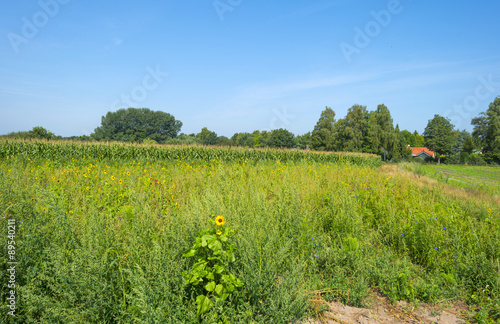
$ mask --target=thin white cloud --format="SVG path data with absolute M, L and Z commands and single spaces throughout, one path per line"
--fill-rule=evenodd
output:
M 470 69 L 456 69 L 450 70 L 450 67 L 461 65 L 466 62 L 434 62 L 428 63 L 412 62 L 398 65 L 380 66 L 364 73 L 344 71 L 332 77 L 305 77 L 299 80 L 287 82 L 256 84 L 237 88 L 234 94 L 227 97 L 225 107 L 237 105 L 239 108 L 250 107 L 276 99 L 280 99 L 318 89 L 325 88 L 343 87 L 347 85 L 364 88 L 391 91 L 395 89 L 410 89 L 414 87 L 422 87 L 427 85 L 449 83 L 462 79 L 469 79 L 478 73 Z
M 0 93 L 16 95 L 26 97 L 32 97 L 50 99 L 60 99 L 64 97 L 49 95 L 35 91 L 23 89 L 15 88 L 0 88 Z

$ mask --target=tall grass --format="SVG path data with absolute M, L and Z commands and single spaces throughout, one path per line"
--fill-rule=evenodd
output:
M 4 152 L 0 164 L 0 212 L 0 264 L 7 265 L 6 219 L 14 218 L 19 227 L 16 242 L 18 297 L 18 318 L 6 316 L 7 272 L 0 272 L 2 299 L 0 318 L 4 321 L 23 323 L 98 323 L 127 322 L 196 323 L 195 296 L 182 280 L 182 272 L 191 268 L 193 260 L 181 257 L 200 230 L 208 226 L 211 214 L 223 215 L 228 226 L 238 230 L 233 242 L 238 252 L 230 271 L 244 282 L 244 286 L 201 318 L 203 323 L 286 323 L 307 317 L 311 292 L 328 288 L 327 299 L 339 299 L 348 304 L 360 306 L 371 289 L 375 288 L 393 299 L 433 302 L 445 299 L 462 299 L 471 303 L 485 305 L 482 317 L 493 319 L 499 314 L 494 305 L 498 304 L 500 282 L 499 271 L 500 222 L 496 205 L 459 199 L 449 195 L 442 187 L 417 183 L 404 177 L 391 177 L 368 163 L 327 162 L 260 159 L 254 163 L 237 154 L 275 154 L 293 157 L 297 152 L 236 151 L 236 159 L 226 163 L 223 154 L 234 154 L 224 149 L 188 148 L 181 157 L 152 162 L 147 155 L 135 155 L 125 160 L 102 160 L 104 153 L 96 154 L 98 146 L 110 151 L 122 152 L 119 146 L 94 145 L 94 154 L 73 152 L 79 145 L 7 143 L 16 149 L 45 148 L 38 158 L 32 151 Z M 124 151 L 146 152 L 151 147 L 123 147 Z M 186 152 L 213 154 L 209 157 L 187 158 Z M 64 155 L 47 155 L 46 150 Z M 170 150 L 158 147 L 155 152 Z

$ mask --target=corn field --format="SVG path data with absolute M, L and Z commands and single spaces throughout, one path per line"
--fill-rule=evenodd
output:
M 365 166 L 375 167 L 381 165 L 381 158 L 377 155 L 357 153 L 322 153 L 303 151 L 297 151 L 281 149 L 256 149 L 219 147 L 185 146 L 137 145 L 114 143 L 91 143 L 32 141 L 18 141 L 6 140 L 0 142 L 0 159 L 9 156 L 21 156 L 27 158 L 56 159 L 80 159 L 85 157 L 100 160 L 118 160 L 169 161 L 181 160 L 186 161 L 200 160 L 205 161 L 218 160 L 222 162 L 236 163 L 240 161 L 272 161 L 291 162 L 308 161 L 318 163 L 348 163 Z

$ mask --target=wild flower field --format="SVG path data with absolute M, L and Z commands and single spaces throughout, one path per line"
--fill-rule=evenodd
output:
M 172 148 L 114 145 L 100 145 L 17 142 L 0 142 L 0 261 L 6 270 L 9 260 L 8 220 L 15 220 L 16 316 L 8 316 L 9 272 L 0 272 L 2 301 L 0 319 L 7 323 L 289 323 L 312 317 L 320 310 L 311 306 L 311 297 L 320 293 L 325 300 L 337 300 L 360 307 L 371 290 L 397 300 L 435 302 L 461 299 L 474 307 L 471 319 L 486 323 L 499 320 L 500 254 L 500 208 L 493 196 L 480 199 L 450 191 L 439 183 L 421 180 L 418 176 L 392 166 L 380 166 L 379 157 L 368 155 L 331 155 L 308 152 L 236 150 L 213 148 Z M 207 295 L 205 310 L 201 313 L 196 300 Z

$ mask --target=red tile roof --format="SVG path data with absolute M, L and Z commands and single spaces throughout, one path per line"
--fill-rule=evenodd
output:
M 423 152 L 424 152 L 434 157 L 435 156 L 435 152 L 425 147 L 410 147 L 408 148 L 412 151 L 412 155 L 415 156 Z

